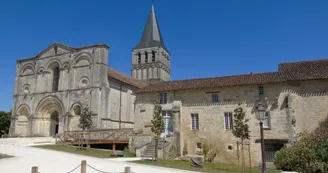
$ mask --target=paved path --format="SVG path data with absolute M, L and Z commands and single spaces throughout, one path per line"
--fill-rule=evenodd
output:
M 33 166 L 39 166 L 39 173 L 66 173 L 70 171 L 80 164 L 82 160 L 86 160 L 88 164 L 96 168 L 105 172 L 124 172 L 124 167 L 129 166 L 133 172 L 138 173 L 173 173 L 192 172 L 174 169 L 167 168 L 157 167 L 126 162 L 103 159 L 61 152 L 38 148 L 28 147 L 29 144 L 24 143 L 23 145 L 14 144 L 9 142 L 4 142 L 0 139 L 0 153 L 5 154 L 11 155 L 16 157 L 5 159 L 0 159 L 0 173 L 30 173 Z M 87 167 L 87 173 L 100 173 L 88 167 Z M 71 173 L 79 173 L 80 169 L 78 169 Z

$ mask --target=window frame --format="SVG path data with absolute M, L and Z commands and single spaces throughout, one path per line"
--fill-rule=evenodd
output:
M 141 64 L 141 53 L 139 52 L 137 53 L 138 59 L 138 64 Z
M 155 62 L 156 60 L 156 58 L 155 51 L 152 51 L 152 62 Z
M 271 120 L 270 111 L 266 111 L 265 114 L 265 120 L 263 122 L 263 129 L 266 130 L 270 130 L 271 128 Z M 266 127 L 264 122 L 267 118 L 267 125 Z
M 194 131 L 198 131 L 200 127 L 199 122 L 199 114 L 197 113 L 192 113 L 190 114 L 191 120 L 191 130 Z M 194 123 L 195 121 L 195 125 Z
M 168 102 L 167 96 L 167 92 L 161 92 L 163 93 L 159 93 L 159 103 L 162 104 L 167 104 Z
M 60 71 L 59 67 L 55 67 L 53 71 L 52 87 L 52 92 L 58 92 L 59 90 L 60 73 Z
M 263 86 L 259 86 L 258 89 L 259 95 L 264 95 L 264 87 Z
M 211 97 L 212 95 L 212 103 L 215 104 L 219 103 L 219 94 L 217 93 L 212 93 Z M 215 95 L 216 97 L 217 100 L 215 100 Z
M 224 130 L 233 130 L 233 113 L 231 112 L 224 112 L 224 122 L 223 120 L 224 124 Z M 229 127 L 229 124 L 230 124 L 230 127 L 231 128 L 227 128 L 226 123 L 226 114 L 227 116 L 228 117 L 231 115 L 231 118 L 228 118 L 228 124 Z M 229 123 L 229 119 L 230 121 L 230 123 Z
M 145 56 L 145 63 L 148 63 L 148 52 L 144 52 Z

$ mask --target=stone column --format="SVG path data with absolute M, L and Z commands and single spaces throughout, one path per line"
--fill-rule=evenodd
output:
M 173 103 L 172 113 L 173 115 L 173 128 L 174 136 L 177 138 L 175 139 L 176 143 L 175 145 L 176 145 L 178 157 L 179 156 L 181 155 L 180 138 L 180 103 L 177 103 L 175 100 Z
M 19 115 L 15 114 L 13 116 L 12 114 L 11 121 L 11 122 L 9 130 L 9 137 L 13 137 L 15 134 L 16 126 L 16 122 L 18 118 L 16 117 Z
M 58 133 L 63 133 L 65 128 L 65 116 L 63 115 L 59 117 L 58 128 Z M 50 125 L 51 127 L 51 124 Z
M 34 124 L 33 126 L 34 122 L 33 124 L 34 119 L 33 114 L 30 114 L 28 118 L 28 131 L 27 135 L 30 136 L 34 135 L 33 134 L 33 130 Z

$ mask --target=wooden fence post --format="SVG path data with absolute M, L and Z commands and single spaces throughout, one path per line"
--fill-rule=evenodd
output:
M 81 163 L 81 173 L 86 173 L 86 164 L 87 164 L 85 160 L 84 159 Z
M 32 169 L 31 173 L 38 173 L 38 167 L 34 166 L 36 167 L 32 167 Z
M 125 169 L 124 173 L 131 173 L 131 168 L 129 167 L 125 167 Z

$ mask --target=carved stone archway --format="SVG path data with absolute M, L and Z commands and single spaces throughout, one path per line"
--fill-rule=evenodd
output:
M 17 110 L 17 114 L 15 120 L 16 121 L 15 126 L 15 135 L 23 137 L 30 135 L 30 110 L 28 106 L 26 105 L 21 105 Z
M 63 103 L 56 97 L 52 96 L 48 96 L 41 100 L 36 109 L 35 128 L 33 133 L 38 134 L 44 136 L 53 136 L 64 131 L 66 127 L 65 128 L 66 121 L 65 123 L 64 108 Z

